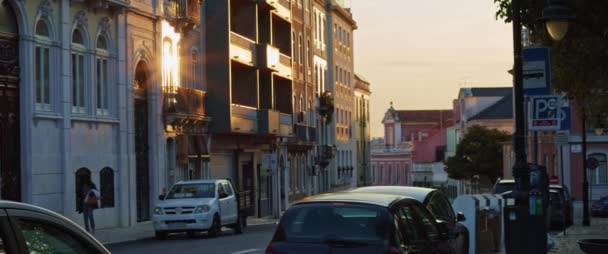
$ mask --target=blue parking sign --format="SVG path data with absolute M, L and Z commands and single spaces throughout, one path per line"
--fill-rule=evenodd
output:
M 534 131 L 560 130 L 560 126 L 561 120 L 560 116 L 562 107 L 562 97 L 555 95 L 546 95 L 544 96 L 532 96 L 530 102 L 529 126 L 529 130 Z

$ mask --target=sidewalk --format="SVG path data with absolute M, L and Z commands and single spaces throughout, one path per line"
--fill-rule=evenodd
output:
M 154 231 L 152 222 L 144 222 L 136 225 L 132 227 L 126 228 L 100 229 L 95 232 L 94 237 L 99 241 L 105 245 L 117 243 L 133 241 L 145 239 L 154 237 Z M 263 225 L 274 224 L 279 220 L 270 217 L 264 217 L 260 218 L 254 217 L 247 217 L 247 227 Z
M 591 217 L 591 226 L 587 227 L 582 227 L 580 218 L 575 218 L 575 224 L 566 230 L 565 234 L 561 233 L 556 236 L 555 235 L 556 245 L 549 253 L 562 254 L 574 254 L 583 253 L 580 249 L 577 242 L 582 239 L 603 238 L 608 238 L 608 218 L 603 218 Z

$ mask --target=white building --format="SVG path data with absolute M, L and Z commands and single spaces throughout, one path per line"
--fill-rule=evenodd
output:
M 97 185 L 102 195 L 101 208 L 95 212 L 97 229 L 124 227 L 130 227 L 149 220 L 158 193 L 176 180 L 204 176 L 206 148 L 205 136 L 208 119 L 204 117 L 202 97 L 204 93 L 198 85 L 197 77 L 180 77 L 177 70 L 187 66 L 196 70 L 196 51 L 198 35 L 192 29 L 186 37 L 176 33 L 174 27 L 183 34 L 189 26 L 178 18 L 194 13 L 163 13 L 164 5 L 178 4 L 177 1 L 152 1 L 102 0 L 98 1 L 52 0 L 32 1 L 6 0 L 0 7 L 0 109 L 1 121 L 0 142 L 4 145 L 0 155 L 1 199 L 18 200 L 47 208 L 60 213 L 80 223 L 83 217 L 77 213 L 84 182 L 91 181 Z M 181 60 L 177 44 L 192 51 L 192 57 Z M 182 4 L 195 1 L 178 1 Z

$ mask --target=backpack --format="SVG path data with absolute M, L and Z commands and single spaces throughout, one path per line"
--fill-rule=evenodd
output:
M 98 198 L 95 194 L 93 190 L 90 190 L 87 196 L 86 203 L 89 207 L 97 207 L 98 203 Z

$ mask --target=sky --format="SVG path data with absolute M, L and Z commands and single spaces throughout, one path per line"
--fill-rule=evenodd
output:
M 457 98 L 459 87 L 484 87 L 511 86 L 511 77 L 507 72 L 513 64 L 512 26 L 494 18 L 496 9 L 492 0 L 351 0 L 353 15 L 358 24 L 354 37 L 355 71 L 370 81 L 371 97 L 370 115 L 372 137 L 383 137 L 382 117 L 393 101 L 396 110 L 439 109 L 452 109 L 452 100 Z

